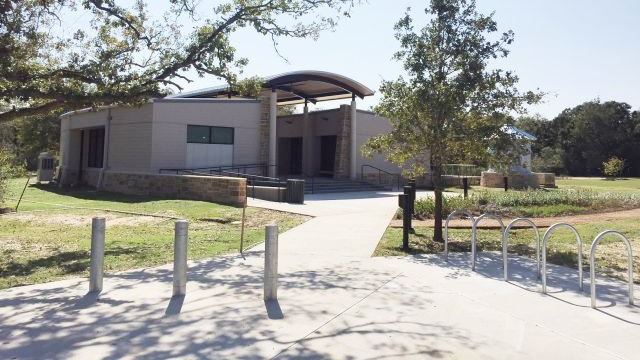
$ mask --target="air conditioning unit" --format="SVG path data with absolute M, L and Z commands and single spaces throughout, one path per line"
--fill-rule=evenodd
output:
M 38 158 L 37 181 L 40 182 L 49 182 L 53 181 L 54 177 L 55 169 L 55 157 L 48 152 L 44 152 L 39 154 Z

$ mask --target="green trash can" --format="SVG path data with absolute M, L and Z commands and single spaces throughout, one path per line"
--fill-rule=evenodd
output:
M 300 179 L 287 179 L 286 196 L 286 201 L 289 203 L 300 204 L 304 204 L 305 181 Z

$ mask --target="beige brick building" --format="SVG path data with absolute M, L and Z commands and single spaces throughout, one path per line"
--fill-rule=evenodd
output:
M 223 86 L 185 93 L 151 101 L 139 107 L 106 107 L 76 111 L 62 115 L 60 178 L 61 184 L 85 183 L 102 189 L 116 183 L 119 191 L 129 182 L 139 188 L 140 182 L 133 182 L 130 177 L 142 174 L 180 174 L 180 170 L 209 171 L 214 168 L 223 169 L 224 174 L 243 172 L 272 177 L 328 177 L 340 179 L 360 179 L 363 164 L 399 174 L 399 168 L 387 162 L 380 156 L 369 159 L 362 158 L 360 148 L 370 137 L 390 131 L 389 120 L 367 111 L 357 110 L 357 100 L 373 95 L 373 91 L 358 82 L 337 74 L 315 71 L 301 71 L 265 78 L 263 94 L 256 98 L 242 98 L 231 92 L 227 86 Z M 351 103 L 333 109 L 314 112 L 308 111 L 308 103 L 351 98 Z M 301 114 L 278 116 L 278 107 L 283 105 L 301 105 Z M 118 179 L 109 181 L 116 175 Z

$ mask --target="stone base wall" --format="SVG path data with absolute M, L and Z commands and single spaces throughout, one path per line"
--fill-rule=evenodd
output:
M 60 185 L 63 186 L 70 186 L 76 183 L 77 183 L 78 175 L 78 171 L 75 169 L 68 169 L 63 167 L 59 167 L 58 170 L 59 175 L 60 173 Z
M 258 199 L 269 201 L 278 202 L 282 202 L 286 201 L 286 188 L 282 187 L 277 187 L 249 186 L 247 189 L 248 193 L 247 196 Z
M 79 171 L 76 169 L 67 169 L 60 166 L 57 171 L 60 173 L 62 186 L 70 186 L 79 184 L 78 179 Z M 96 168 L 91 168 L 87 169 L 85 168 L 82 172 L 82 185 L 88 185 L 93 187 L 97 187 L 99 180 L 100 172 L 103 170 Z
M 539 188 L 538 177 L 534 174 L 523 174 L 513 173 L 508 175 L 508 187 L 514 189 Z M 481 175 L 481 180 L 480 184 L 482 187 L 495 188 L 504 188 L 504 177 L 503 173 L 489 172 L 484 171 Z
M 446 175 L 441 178 L 445 187 L 462 187 L 462 177 Z M 418 188 L 423 188 L 432 189 L 433 187 L 431 176 L 426 175 L 418 178 L 416 183 Z M 480 176 L 467 176 L 469 186 L 480 186 Z
M 173 175 L 134 173 L 105 172 L 103 182 L 103 190 L 118 193 L 133 195 L 164 197 L 175 199 L 198 200 L 239 207 L 244 207 L 246 199 L 246 180 L 242 178 L 195 176 Z

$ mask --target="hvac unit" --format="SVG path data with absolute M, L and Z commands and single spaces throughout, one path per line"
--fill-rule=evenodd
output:
M 38 156 L 38 160 L 37 181 L 40 182 L 49 182 L 53 181 L 55 169 L 55 158 L 51 154 L 47 152 L 43 152 Z

